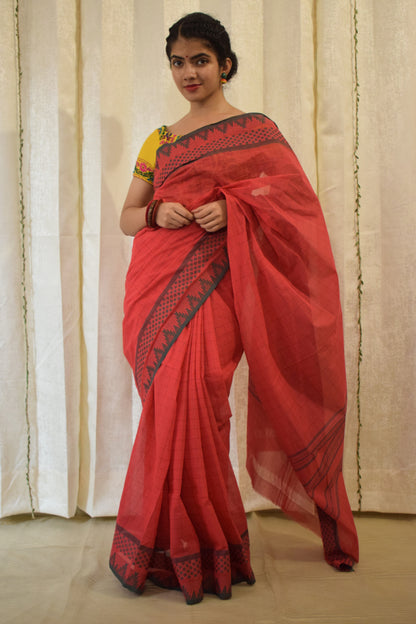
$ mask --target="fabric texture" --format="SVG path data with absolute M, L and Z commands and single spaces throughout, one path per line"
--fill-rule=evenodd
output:
M 213 591 L 223 598 L 231 596 L 231 584 L 241 581 L 255 582 L 250 565 L 247 530 L 244 510 L 229 458 L 229 393 L 233 374 L 244 348 L 250 369 L 248 414 L 247 465 L 254 487 L 297 520 L 322 535 L 326 560 L 337 569 L 350 569 L 358 559 L 357 536 L 342 476 L 342 461 L 346 392 L 341 313 L 337 277 L 320 205 L 290 147 L 274 123 L 262 114 L 243 114 L 203 128 L 159 149 L 155 173 L 155 198 L 181 202 L 191 211 L 204 203 L 223 197 L 227 198 L 228 228 L 215 233 L 207 233 L 195 223 L 179 230 L 142 230 L 135 238 L 132 258 L 126 281 L 124 346 L 143 404 L 143 412 L 124 487 L 111 556 L 111 567 L 125 586 L 140 593 L 147 577 L 166 587 L 180 587 L 189 603 L 198 602 L 205 591 Z
M 153 184 L 157 150 L 162 144 L 174 142 L 179 136 L 169 131 L 166 125 L 164 125 L 151 133 L 144 143 L 138 155 L 133 173 L 133 176 L 144 180 L 149 183 Z

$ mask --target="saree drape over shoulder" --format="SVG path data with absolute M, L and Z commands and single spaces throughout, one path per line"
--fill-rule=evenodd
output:
M 124 331 L 124 350 L 133 370 L 143 409 L 121 500 L 110 563 L 112 570 L 126 587 L 141 594 L 147 577 L 163 587 L 181 588 L 189 604 L 200 601 L 205 590 L 229 598 L 233 582 L 255 582 L 250 563 L 247 527 L 243 506 L 228 455 L 230 409 L 228 399 L 232 376 L 244 349 L 249 364 L 247 466 L 254 488 L 298 521 L 322 535 L 325 559 L 336 568 L 348 570 L 358 559 L 358 541 L 342 475 L 342 463 L 346 394 L 342 325 L 337 277 L 324 219 L 317 199 L 295 156 L 275 124 L 262 114 L 243 114 L 198 130 L 158 149 L 154 182 L 156 198 L 181 202 L 189 211 L 219 198 L 227 199 L 228 229 L 208 234 L 195 223 L 179 230 L 145 228 L 135 238 L 126 284 Z

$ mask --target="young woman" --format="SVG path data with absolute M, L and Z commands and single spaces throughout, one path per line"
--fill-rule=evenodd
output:
M 230 410 L 228 398 L 232 377 L 244 349 L 249 365 L 247 465 L 254 487 L 298 521 L 321 534 L 327 562 L 341 570 L 350 570 L 358 558 L 357 536 L 342 477 L 342 458 L 346 395 L 341 314 L 337 278 L 324 220 L 316 197 L 290 147 L 274 123 L 262 114 L 238 111 L 225 100 L 223 86 L 237 71 L 237 60 L 224 27 L 218 21 L 200 12 L 185 16 L 170 28 L 166 50 L 175 84 L 190 105 L 188 114 L 170 127 L 163 126 L 152 133 L 142 147 L 120 219 L 122 231 L 135 237 L 126 284 L 124 331 L 124 350 L 133 370 L 143 409 L 121 500 L 110 562 L 112 570 L 125 586 L 140 594 L 147 578 L 166 588 L 181 588 L 189 604 L 201 601 L 204 590 L 229 599 L 233 582 L 254 583 L 244 509 L 228 455 Z

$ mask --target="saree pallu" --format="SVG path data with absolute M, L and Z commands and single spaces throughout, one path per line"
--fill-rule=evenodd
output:
M 342 325 L 337 276 L 320 205 L 297 160 L 275 124 L 262 114 L 243 114 L 203 128 L 159 149 L 155 174 L 155 198 L 180 202 L 190 210 L 221 197 L 227 199 L 228 229 L 208 234 L 195 223 L 179 230 L 145 228 L 136 236 L 126 283 L 124 330 L 124 350 L 133 370 L 143 409 L 122 495 L 110 561 L 111 569 L 126 587 L 141 594 L 147 577 L 163 587 L 182 589 L 188 603 L 201 601 L 204 590 L 228 599 L 233 582 L 253 582 L 245 513 L 228 455 L 230 410 L 228 400 L 232 377 L 244 349 L 249 364 L 247 466 L 254 488 L 298 521 L 322 535 L 326 561 L 340 570 L 349 570 L 358 559 L 358 541 L 342 475 L 342 460 L 346 397 Z

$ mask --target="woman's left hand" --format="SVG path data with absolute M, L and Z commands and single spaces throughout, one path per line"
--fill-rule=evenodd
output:
M 196 223 L 209 232 L 214 232 L 223 228 L 227 225 L 227 208 L 225 199 L 221 199 L 203 205 L 194 210 L 193 213 Z

